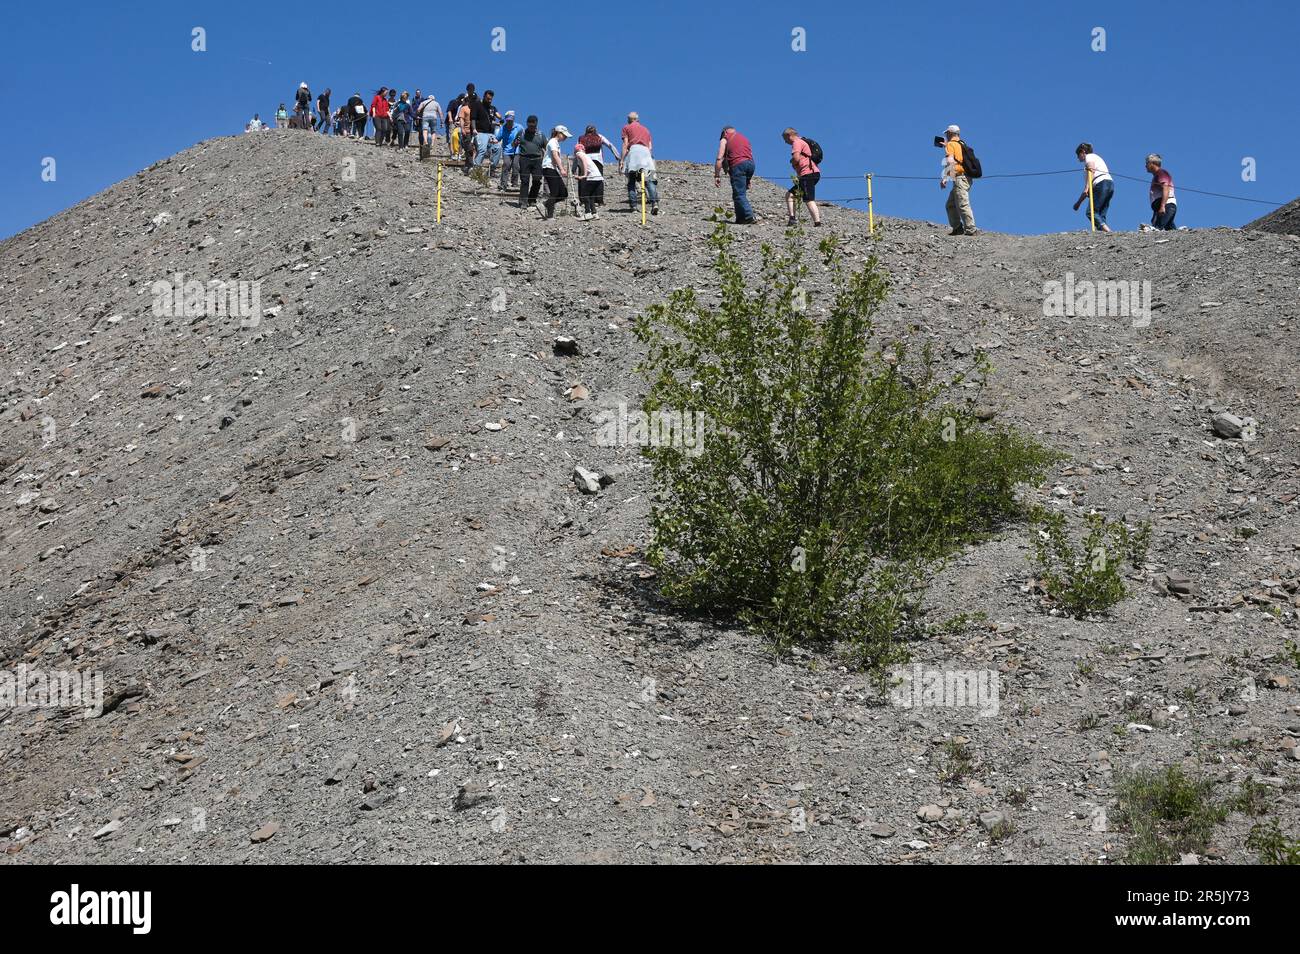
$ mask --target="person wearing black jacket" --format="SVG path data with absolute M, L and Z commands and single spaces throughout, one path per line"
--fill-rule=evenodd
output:
M 538 116 L 530 115 L 527 119 L 525 128 L 518 140 L 519 151 L 518 155 L 519 173 L 519 209 L 525 209 L 535 204 L 542 184 L 542 161 L 547 141 L 546 137 L 538 129 Z
M 457 95 L 450 100 L 444 117 L 445 131 L 445 137 L 450 150 L 452 128 L 456 121 L 457 116 L 464 97 L 463 93 Z
M 326 88 L 317 98 L 316 102 L 318 115 L 318 120 L 316 126 L 316 131 L 328 134 L 330 130 L 331 116 L 332 116 L 330 108 L 331 88 Z
M 347 101 L 345 111 L 348 121 L 345 128 L 353 138 L 364 139 L 367 120 L 366 110 L 364 101 L 359 93 L 354 93 Z

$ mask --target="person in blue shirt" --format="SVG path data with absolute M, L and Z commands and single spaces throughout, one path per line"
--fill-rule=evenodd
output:
M 500 191 L 517 191 L 519 181 L 519 138 L 522 130 L 515 122 L 515 112 L 511 110 L 506 112 L 503 122 L 494 137 L 499 141 L 502 158 L 499 186 Z

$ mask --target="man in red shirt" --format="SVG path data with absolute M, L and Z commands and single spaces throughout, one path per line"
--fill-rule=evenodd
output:
M 815 227 L 820 227 L 821 223 L 819 212 L 815 200 L 815 187 L 820 178 L 820 170 L 812 158 L 811 149 L 806 141 L 799 136 L 793 127 L 783 130 L 783 140 L 791 146 L 791 160 L 798 182 L 788 190 L 786 198 L 788 217 L 787 225 L 792 228 L 796 223 L 795 209 L 796 195 L 801 196 L 811 216 Z
M 622 155 L 626 155 L 629 145 L 642 145 L 653 151 L 651 134 L 647 127 L 639 122 L 639 114 L 635 112 L 629 112 L 627 119 L 627 123 L 622 129 Z
M 726 170 L 731 182 L 735 215 L 735 224 L 753 224 L 757 221 L 747 195 L 749 185 L 755 172 L 752 148 L 748 139 L 731 126 L 727 126 L 721 131 L 714 167 L 715 188 L 720 186 L 722 171 Z

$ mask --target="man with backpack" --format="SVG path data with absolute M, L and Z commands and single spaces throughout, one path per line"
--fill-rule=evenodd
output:
M 946 209 L 951 229 L 950 235 L 963 235 L 972 236 L 979 235 L 969 197 L 971 180 L 979 175 L 978 164 L 974 157 L 973 150 L 969 150 L 962 139 L 959 127 L 955 124 L 947 127 L 942 145 L 945 150 L 940 185 L 943 190 L 951 179 L 953 188 L 946 202 Z
M 820 178 L 819 162 L 822 158 L 821 150 L 815 141 L 805 139 L 800 137 L 794 127 L 784 129 L 783 140 L 791 146 L 791 162 L 798 182 L 787 191 L 786 201 L 788 214 L 788 228 L 796 225 L 796 197 L 802 198 L 811 216 L 814 227 L 820 227 L 821 223 L 819 211 L 815 201 L 815 187 Z
M 307 82 L 302 82 L 297 90 L 295 98 L 295 116 L 298 120 L 297 125 L 300 129 L 312 129 L 311 114 L 311 95 Z

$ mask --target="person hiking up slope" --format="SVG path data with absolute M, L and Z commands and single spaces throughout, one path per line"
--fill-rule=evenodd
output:
M 1163 161 L 1161 155 L 1152 153 L 1146 157 L 1146 171 L 1153 175 L 1149 190 L 1149 195 L 1152 211 L 1151 228 L 1158 230 L 1175 230 L 1175 219 L 1177 211 L 1177 203 L 1174 187 L 1174 181 L 1170 173 L 1163 168 Z
M 721 176 L 724 168 L 730 178 L 735 214 L 735 224 L 753 224 L 757 221 L 748 197 L 748 189 L 755 172 L 755 166 L 751 144 L 747 138 L 732 126 L 725 126 L 721 132 L 714 166 L 715 189 L 721 185 Z
M 592 154 L 587 151 L 584 143 L 580 140 L 574 147 L 576 159 L 579 167 L 575 175 L 578 182 L 578 192 L 583 211 L 582 219 L 589 220 L 598 218 L 597 205 L 603 204 L 603 174 L 600 165 Z
M 565 166 L 561 148 L 561 144 L 571 136 L 570 131 L 563 125 L 555 126 L 547 143 L 542 163 L 542 173 L 545 179 L 549 195 L 545 201 L 542 217 L 548 219 L 553 217 L 555 204 L 568 199 L 568 192 L 563 173 Z
M 345 109 L 347 120 L 345 131 L 355 139 L 364 139 L 367 120 L 365 104 L 359 92 L 355 92 L 347 101 Z
M 821 227 L 821 221 L 819 211 L 815 201 L 815 193 L 816 185 L 820 178 L 820 169 L 813 160 L 811 148 L 805 140 L 800 137 L 794 127 L 784 129 L 782 138 L 791 148 L 791 164 L 799 181 L 789 189 L 786 196 L 788 219 L 787 225 L 791 227 L 796 224 L 796 198 L 801 196 L 810 214 L 815 227 Z
M 372 99 L 370 107 L 370 116 L 374 125 L 374 136 L 373 140 L 376 145 L 381 145 L 387 141 L 390 124 L 390 117 L 388 101 L 386 97 L 388 87 L 381 87 Z
M 438 127 L 441 121 L 442 113 L 441 108 L 435 96 L 431 95 L 424 99 L 419 109 L 420 145 L 432 146 L 438 135 Z
M 650 204 L 651 214 L 657 215 L 659 211 L 659 200 L 654 162 L 652 156 L 652 136 L 647 127 L 640 123 L 638 112 L 629 112 L 627 124 L 622 128 L 622 157 L 619 168 L 626 173 L 628 201 L 633 213 L 639 207 L 641 183 L 644 178 L 646 198 Z
M 302 82 L 295 93 L 295 107 L 294 112 L 300 129 L 312 129 L 311 114 L 311 95 L 307 82 Z
M 547 146 L 547 139 L 538 129 L 538 117 L 530 114 L 527 118 L 525 128 L 518 138 L 519 158 L 519 199 L 518 206 L 522 210 L 535 203 L 542 183 L 542 165 Z
M 1091 181 L 1092 205 L 1090 210 L 1085 210 L 1085 215 L 1090 217 L 1090 224 L 1095 222 L 1096 228 L 1104 232 L 1112 231 L 1106 221 L 1107 211 L 1114 192 L 1114 181 L 1104 160 L 1094 152 L 1091 143 L 1083 142 L 1076 147 L 1076 159 L 1085 164 L 1083 190 L 1073 207 L 1076 212 L 1089 201 L 1089 181 Z
M 946 209 L 951 229 L 950 235 L 964 235 L 973 236 L 978 234 L 969 197 L 971 181 L 963 165 L 963 146 L 959 127 L 954 124 L 945 129 L 944 156 L 940 182 L 940 188 L 944 190 L 951 179 L 953 188 L 946 202 Z
M 316 131 L 329 135 L 332 117 L 330 105 L 332 90 L 327 88 L 318 96 L 316 101 L 318 116 Z

